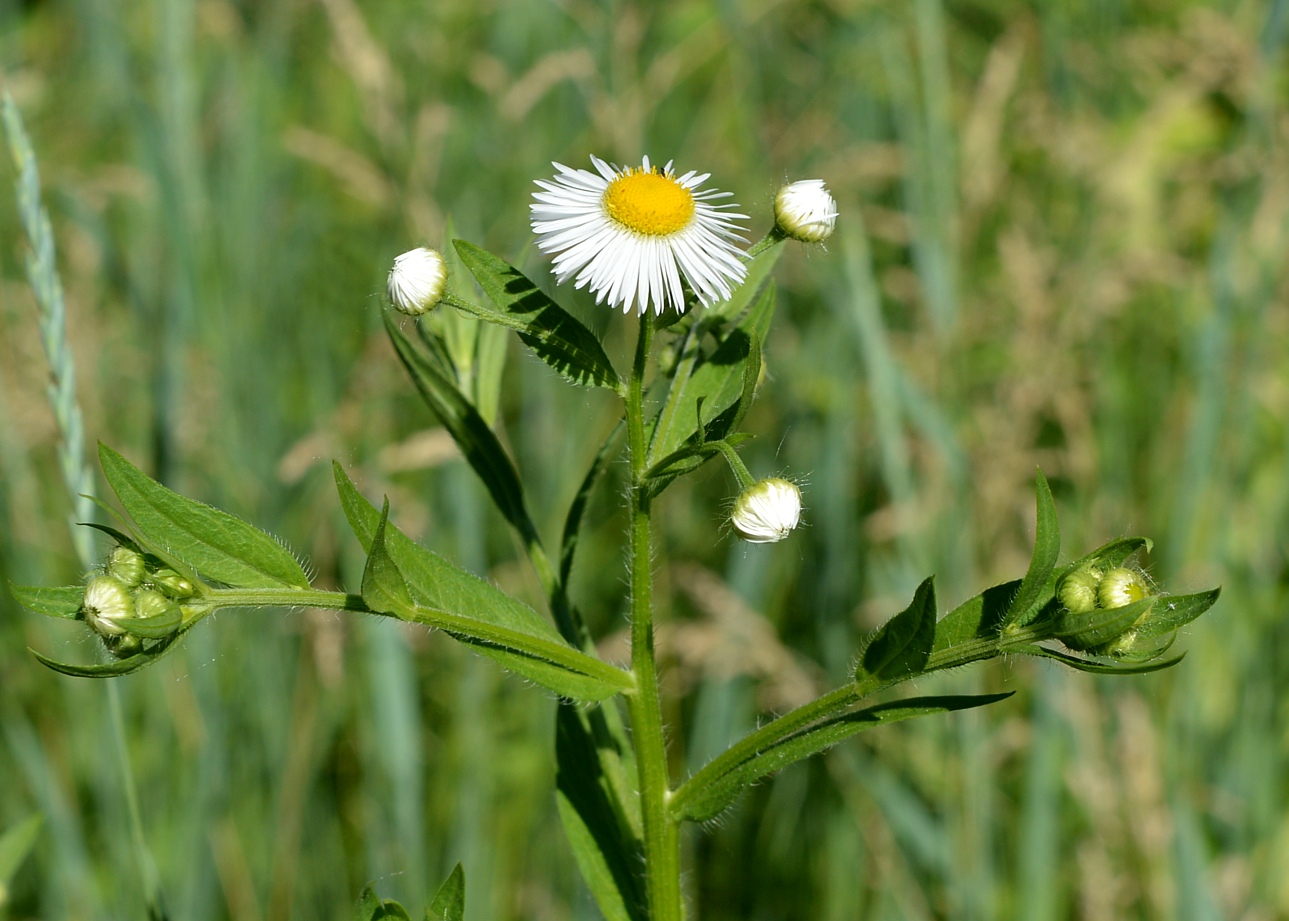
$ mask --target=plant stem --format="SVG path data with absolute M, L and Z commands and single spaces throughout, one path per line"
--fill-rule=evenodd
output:
M 642 315 L 626 405 L 631 475 L 629 495 L 631 623 L 631 668 L 636 684 L 636 692 L 628 696 L 632 727 L 632 740 L 637 764 L 643 823 L 648 914 L 650 921 L 682 921 L 678 825 L 668 816 L 667 803 L 671 791 L 662 723 L 652 619 L 652 581 L 650 499 L 643 481 L 647 466 L 643 411 L 643 382 L 653 331 L 650 315 Z

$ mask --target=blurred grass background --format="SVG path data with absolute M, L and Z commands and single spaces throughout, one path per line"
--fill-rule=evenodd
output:
M 715 826 L 687 835 L 688 889 L 701 919 L 1269 919 L 1289 917 L 1289 620 L 1282 616 L 1289 577 L 1289 317 L 1284 262 L 1289 225 L 1285 44 L 1289 3 L 1271 0 L 1212 3 L 689 0 L 662 3 L 351 0 L 5 0 L 0 3 L 0 65 L 36 144 L 60 254 L 87 434 L 116 446 L 174 488 L 239 513 L 290 541 L 331 585 L 356 585 L 361 561 L 336 504 L 325 461 L 338 457 L 371 494 L 389 492 L 397 521 L 428 544 L 522 595 L 539 595 L 500 520 L 402 376 L 378 326 L 384 273 L 394 254 L 444 237 L 446 224 L 548 279 L 526 225 L 531 182 L 559 162 L 659 160 L 711 173 L 764 231 L 775 189 L 788 178 L 825 178 L 843 215 L 828 251 L 792 249 L 780 265 L 781 299 L 746 457 L 754 473 L 804 476 L 809 526 L 781 545 L 749 549 L 719 531 L 734 480 L 715 465 L 669 492 L 659 512 L 672 753 L 677 772 L 696 767 L 760 718 L 840 682 L 865 632 L 902 607 L 923 575 L 937 573 L 943 607 L 1023 571 L 1028 556 L 1035 466 L 1053 479 L 1068 556 L 1125 533 L 1154 536 L 1151 575 L 1176 592 L 1225 585 L 1219 608 L 1187 631 L 1183 666 L 1145 679 L 1100 679 L 1025 660 L 923 681 L 918 691 L 1012 689 L 1017 696 L 984 711 L 902 725 L 855 741 L 758 787 Z M 312 611 L 226 613 L 159 666 L 120 682 L 147 839 L 175 919 L 342 919 L 366 881 L 416 907 L 461 859 L 472 919 L 594 919 L 553 810 L 552 701 L 441 637 Z M 43 670 L 26 646 L 67 658 L 94 654 L 83 633 L 26 613 L 0 592 L 0 829 L 39 809 L 48 821 L 7 907 L 12 918 L 140 918 L 144 910 L 102 686 Z M 40 347 L 13 199 L 0 194 L 0 574 L 20 584 L 77 580 Z M 512 343 L 501 423 L 550 535 L 617 407 L 605 394 L 570 390 Z M 624 623 L 619 481 L 597 493 L 574 594 L 610 648 Z M 635 325 L 571 298 L 620 357 Z

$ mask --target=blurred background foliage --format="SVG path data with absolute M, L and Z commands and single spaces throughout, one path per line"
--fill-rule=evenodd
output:
M 947 604 L 1024 571 L 1031 535 L 1034 468 L 1053 479 L 1069 556 L 1123 533 L 1155 537 L 1150 573 L 1175 592 L 1225 584 L 1219 608 L 1188 630 L 1182 667 L 1140 679 L 1101 679 L 1026 660 L 941 677 L 918 690 L 1016 690 L 1016 697 L 984 711 L 902 724 L 787 770 L 685 842 L 696 917 L 724 919 L 1267 919 L 1289 917 L 1289 621 L 1283 614 L 1289 574 L 1289 321 L 1283 265 L 1289 227 L 1285 47 L 1289 2 L 1131 2 L 675 0 L 653 4 L 479 0 L 5 0 L 0 3 L 0 64 L 34 139 L 57 237 L 88 437 L 110 442 L 174 488 L 239 513 L 288 540 L 330 585 L 355 586 L 361 561 L 336 503 L 325 461 L 338 457 L 372 496 L 387 491 L 400 526 L 536 604 L 539 594 L 496 513 L 403 377 L 379 327 L 383 275 L 395 253 L 455 231 L 550 280 L 526 225 L 531 182 L 559 162 L 666 160 L 712 174 L 765 230 L 775 189 L 787 178 L 825 178 L 842 210 L 829 250 L 790 250 L 746 458 L 754 473 L 804 477 L 809 526 L 783 544 L 749 549 L 721 530 L 734 480 L 714 464 L 667 494 L 660 511 L 660 577 L 674 770 L 689 771 L 764 716 L 841 682 L 861 639 L 934 571 Z M 344 919 L 364 882 L 417 906 L 458 859 L 466 866 L 471 918 L 594 919 L 554 814 L 551 699 L 438 636 L 317 612 L 248 611 L 221 616 L 160 666 L 120 682 L 145 833 L 176 919 Z M 10 892 L 12 918 L 141 918 L 143 901 L 102 685 L 46 672 L 25 649 L 90 658 L 87 636 L 23 611 L 0 592 L 0 830 L 42 811 L 46 830 Z M 65 584 L 78 578 L 55 457 L 56 435 L 12 197 L 0 201 L 0 578 Z M 500 423 L 550 535 L 618 408 L 607 394 L 569 389 L 512 343 Z M 610 655 L 622 648 L 621 471 L 598 491 L 573 588 Z M 620 358 L 635 326 L 562 290 Z

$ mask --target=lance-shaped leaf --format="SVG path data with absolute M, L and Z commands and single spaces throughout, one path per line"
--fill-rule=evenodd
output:
M 932 652 L 936 656 L 952 650 L 956 661 L 964 662 L 993 656 L 997 653 L 1003 618 L 1020 586 L 1020 579 L 992 587 L 965 601 L 936 624 Z
M 535 611 L 486 582 L 416 544 L 387 522 L 387 516 L 360 496 L 339 466 L 335 465 L 336 479 L 343 509 L 356 536 L 369 554 L 363 578 L 363 600 L 372 610 L 441 629 L 518 674 L 573 700 L 601 700 L 634 686 L 630 674 L 573 648 Z
M 648 455 L 651 466 L 666 457 L 692 439 L 704 440 L 700 430 L 714 437 L 720 437 L 732 429 L 738 421 L 729 419 L 724 432 L 711 432 L 712 423 L 732 407 L 749 405 L 747 370 L 749 363 L 755 362 L 757 374 L 752 376 L 750 389 L 754 389 L 761 359 L 761 345 L 768 334 L 775 303 L 775 287 L 771 281 L 740 321 L 727 332 L 712 354 L 700 363 L 695 364 L 691 373 L 679 368 L 670 388 L 664 405 L 654 424 Z M 696 332 L 701 331 L 703 320 L 700 316 Z
M 1212 607 L 1218 599 L 1220 592 L 1219 588 L 1210 591 L 1187 595 L 1173 596 L 1164 596 L 1157 598 L 1151 613 L 1137 629 L 1137 634 L 1142 640 L 1165 635 L 1193 621 Z
M 209 579 L 239 587 L 252 588 L 309 587 L 309 581 L 296 558 L 270 535 L 223 511 L 179 495 L 151 478 L 106 445 L 99 444 L 99 457 L 105 476 L 142 538 L 166 553 L 185 561 Z
M 127 658 L 94 665 L 78 665 L 60 662 L 44 655 L 34 649 L 28 649 L 43 665 L 59 673 L 74 677 L 105 678 L 123 676 L 139 670 L 154 663 L 174 648 L 178 639 L 187 632 L 187 627 L 166 638 L 145 646 L 141 652 Z
M 933 578 L 928 578 L 919 585 L 909 606 L 880 627 L 866 647 L 856 671 L 856 681 L 862 683 L 872 678 L 884 684 L 921 673 L 926 665 L 935 639 L 936 605 Z
M 33 612 L 47 616 L 72 619 L 78 619 L 85 589 L 84 585 L 78 585 L 61 587 L 23 586 L 10 583 L 10 591 L 19 604 Z
M 618 390 L 622 383 L 597 338 L 580 322 L 560 307 L 517 269 L 486 251 L 463 240 L 454 240 L 454 246 L 462 261 L 470 270 L 483 290 L 497 307 L 493 309 L 462 300 L 454 301 L 454 306 L 486 321 L 515 330 L 526 345 L 542 360 L 571 382 L 581 385 L 592 385 Z
M 1040 471 L 1037 475 L 1036 486 L 1036 536 L 1030 566 L 1004 618 L 1004 626 L 1024 626 L 1035 618 L 1052 591 L 1052 576 L 1060 551 L 1059 527 L 1054 502 L 1047 480 Z
M 485 485 L 501 513 L 526 539 L 533 534 L 533 526 L 527 511 L 518 474 L 493 431 L 452 381 L 420 352 L 403 334 L 390 314 L 386 313 L 384 319 L 387 332 L 399 356 L 422 397 L 452 436 L 465 457 Z
M 556 723 L 557 805 L 563 826 L 581 874 L 607 921 L 645 921 L 644 853 L 638 825 L 625 810 L 625 798 L 630 795 L 621 776 L 622 767 L 617 744 L 603 721 L 603 707 L 586 711 L 561 703 Z
M 677 790 L 669 804 L 672 817 L 678 820 L 706 821 L 720 814 L 748 786 L 794 762 L 818 753 L 860 732 L 882 725 L 917 717 L 983 706 L 1005 699 L 1011 693 L 986 695 L 909 698 L 853 711 L 819 722 L 768 747 L 761 749 L 717 776 L 707 777 L 701 772 Z
M 1127 664 L 1098 662 L 1037 645 L 1011 646 L 1010 651 L 1034 656 L 1052 659 L 1077 670 L 1095 674 L 1114 675 L 1125 675 L 1142 674 L 1169 668 L 1179 663 L 1184 657 L 1184 653 L 1171 659 L 1143 664 Z
M 465 883 L 462 865 L 458 862 L 447 879 L 439 889 L 426 912 L 426 921 L 464 921 L 465 890 Z

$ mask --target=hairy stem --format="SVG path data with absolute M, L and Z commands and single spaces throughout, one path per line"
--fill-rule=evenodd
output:
M 668 815 L 667 805 L 670 789 L 655 656 L 653 627 L 650 499 L 643 480 L 647 467 L 643 407 L 643 381 L 654 327 L 647 313 L 642 315 L 626 405 L 631 475 L 629 498 L 632 670 L 637 691 L 628 697 L 642 808 L 647 896 L 651 921 L 678 921 L 682 918 L 678 826 Z

